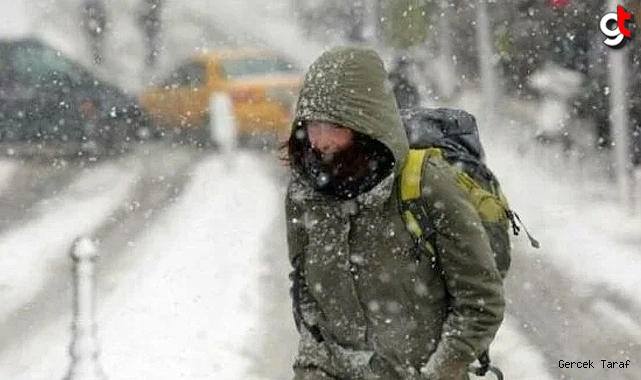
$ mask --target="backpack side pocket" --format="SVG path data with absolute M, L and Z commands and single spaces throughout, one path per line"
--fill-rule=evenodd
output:
M 459 172 L 457 176 L 457 181 L 468 195 L 471 202 L 479 214 L 481 220 L 485 222 L 504 223 L 507 229 L 508 224 L 507 203 L 504 196 L 497 195 L 485 189 L 465 172 Z

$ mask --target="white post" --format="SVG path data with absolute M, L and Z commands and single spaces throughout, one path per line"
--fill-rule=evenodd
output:
M 610 68 L 609 72 L 610 88 L 610 118 L 613 135 L 616 175 L 619 187 L 619 200 L 626 211 L 633 212 L 632 197 L 632 185 L 631 164 L 629 140 L 629 133 L 628 100 L 626 94 L 626 48 L 620 49 L 608 49 Z M 608 10 L 615 10 L 620 3 L 615 0 L 608 0 Z
M 94 267 L 97 251 L 93 243 L 87 238 L 79 238 L 73 244 L 71 254 L 74 261 L 74 309 L 73 338 L 70 349 L 72 360 L 68 373 L 64 380 L 105 380 L 106 378 L 98 362 L 99 349 L 96 334 L 97 326 L 95 320 L 95 306 Z
M 231 99 L 228 94 L 221 92 L 211 94 L 209 106 L 210 114 L 210 130 L 212 141 L 220 147 L 229 168 L 233 168 L 233 158 L 237 147 L 238 141 L 236 122 Z
M 476 39 L 479 52 L 479 59 L 481 80 L 484 102 L 485 116 L 485 123 L 492 123 L 497 109 L 497 80 L 494 72 L 492 38 L 489 17 L 487 11 L 487 0 L 479 0 L 476 4 L 477 9 L 476 16 Z

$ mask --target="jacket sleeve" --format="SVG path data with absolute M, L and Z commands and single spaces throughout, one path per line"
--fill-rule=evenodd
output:
M 303 205 L 297 202 L 292 199 L 291 185 L 285 196 L 285 210 L 287 239 L 290 263 L 294 266 L 295 261 L 303 255 L 305 247 L 307 244 L 307 236 L 304 224 L 304 212 Z
M 292 299 L 293 315 L 298 331 L 301 332 L 302 327 L 308 328 L 318 341 L 319 338 L 316 325 L 319 313 L 315 301 L 312 297 L 307 287 L 303 265 L 304 261 L 304 251 L 307 244 L 307 235 L 304 223 L 304 210 L 302 205 L 293 201 L 290 190 L 288 190 L 285 199 L 285 208 L 286 224 L 289 259 L 292 269 L 289 276 L 291 283 L 290 294 Z
M 457 185 L 455 170 L 450 166 L 437 160 L 425 160 L 422 190 L 428 211 L 437 231 L 438 261 L 444 280 L 449 298 L 449 312 L 444 324 L 440 340 L 434 353 L 421 371 L 428 380 L 459 380 L 464 378 L 468 366 L 484 351 L 488 348 L 502 322 L 505 304 L 501 277 L 496 267 L 489 241 L 478 214 L 461 188 Z

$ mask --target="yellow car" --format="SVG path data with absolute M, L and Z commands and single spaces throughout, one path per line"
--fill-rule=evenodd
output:
M 216 92 L 223 92 L 229 95 L 232 102 L 238 135 L 244 137 L 266 133 L 282 137 L 286 136 L 293 118 L 293 112 L 298 92 L 302 84 L 302 73 L 281 56 L 271 51 L 255 49 L 235 49 L 205 52 L 192 57 L 172 71 L 160 85 L 148 89 L 141 95 L 141 105 L 149 112 L 152 119 L 161 129 L 178 128 L 202 137 L 208 134 L 209 115 L 208 107 L 211 95 Z

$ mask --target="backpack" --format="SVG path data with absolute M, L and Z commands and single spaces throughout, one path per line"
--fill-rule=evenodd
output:
M 410 151 L 400 177 L 400 195 L 403 217 L 409 231 L 419 243 L 422 249 L 426 249 L 431 254 L 435 253 L 437 232 L 429 219 L 427 212 L 421 200 L 421 182 L 424 159 L 442 160 L 456 168 L 458 185 L 462 188 L 477 211 L 489 238 L 496 265 L 503 279 L 507 275 L 511 262 L 510 226 L 514 235 L 519 235 L 520 229 L 516 221 L 523 227 L 533 247 L 538 248 L 539 244 L 527 231 L 516 213 L 511 209 L 496 177 L 485 163 L 485 152 L 480 140 L 477 124 L 474 115 L 459 109 L 418 107 L 401 110 L 401 118 L 410 143 Z
M 402 215 L 407 228 L 417 242 L 420 248 L 433 257 L 438 245 L 437 232 L 430 219 L 421 197 L 421 185 L 423 164 L 426 159 L 445 161 L 456 168 L 458 184 L 468 196 L 470 201 L 478 213 L 489 238 L 497 269 L 504 280 L 511 264 L 510 225 L 515 236 L 521 232 L 515 221 L 520 223 L 534 248 L 539 248 L 539 242 L 534 239 L 523 225 L 518 215 L 512 211 L 496 177 L 485 163 L 485 152 L 480 140 L 477 123 L 474 116 L 462 110 L 446 108 L 433 109 L 421 107 L 401 110 L 401 117 L 410 145 L 410 151 L 400 175 L 399 193 Z M 484 376 L 489 372 L 494 373 L 498 379 L 503 380 L 503 373 L 491 363 L 487 349 L 476 358 L 481 366 L 473 368 L 473 373 L 479 376 Z

